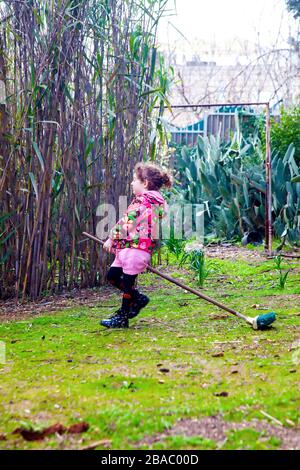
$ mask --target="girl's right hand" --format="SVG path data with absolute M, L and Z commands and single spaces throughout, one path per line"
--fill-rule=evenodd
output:
M 103 245 L 104 250 L 110 253 L 113 253 L 112 244 L 113 244 L 113 240 L 109 238 L 108 238 L 104 244 Z

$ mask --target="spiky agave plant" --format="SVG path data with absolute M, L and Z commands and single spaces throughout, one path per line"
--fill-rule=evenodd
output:
M 183 177 L 183 189 L 178 188 L 186 201 L 205 204 L 205 226 L 211 232 L 215 232 L 218 237 L 230 239 L 240 238 L 250 231 L 257 231 L 264 234 L 265 218 L 265 169 L 258 137 L 250 148 L 257 148 L 258 154 L 253 157 L 248 156 L 249 140 L 245 141 L 239 136 L 237 144 L 235 137 L 227 149 L 222 150 L 217 139 L 199 137 L 198 146 L 191 149 L 182 148 L 178 158 L 177 169 Z M 272 189 L 273 223 L 274 230 L 277 237 L 285 236 L 291 243 L 299 243 L 300 237 L 300 184 L 298 180 L 300 173 L 294 158 L 294 147 L 291 143 L 283 159 L 278 155 L 272 155 Z

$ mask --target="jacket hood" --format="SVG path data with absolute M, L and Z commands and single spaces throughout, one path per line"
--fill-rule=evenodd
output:
M 157 202 L 162 203 L 165 201 L 162 195 L 159 191 L 153 190 L 148 190 L 143 193 L 143 196 L 147 197 L 148 196 L 150 196 L 150 198 L 153 198 L 157 200 Z
M 151 203 L 153 199 L 159 203 L 162 204 L 164 204 L 164 210 L 167 211 L 168 207 L 168 205 L 164 198 L 160 192 L 156 190 L 148 190 L 143 193 L 143 196 L 147 198 Z

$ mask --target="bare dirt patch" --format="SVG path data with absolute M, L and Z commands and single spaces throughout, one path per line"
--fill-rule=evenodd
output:
M 215 244 L 205 246 L 205 252 L 207 256 L 211 258 L 228 259 L 241 259 L 245 261 L 252 262 L 259 262 L 266 259 L 266 254 L 257 250 L 252 250 L 245 247 L 241 247 L 229 244 L 220 244 L 222 245 Z
M 101 307 L 101 303 L 112 296 L 117 291 L 109 286 L 104 286 L 97 289 L 74 289 L 71 291 L 55 295 L 50 295 L 38 301 L 27 301 L 23 303 L 17 302 L 14 300 L 0 300 L 0 321 L 8 321 L 28 318 L 29 315 L 33 315 L 37 316 L 46 312 L 48 313 L 58 311 L 65 308 L 70 308 L 82 305 L 86 307 Z M 104 304 L 106 308 L 108 305 Z
M 250 249 L 245 246 L 238 246 L 230 243 L 214 244 L 213 243 L 205 246 L 205 252 L 208 257 L 224 259 L 240 259 L 251 262 L 266 260 L 268 259 L 268 253 L 264 251 L 260 251 L 259 249 Z M 284 261 L 293 263 L 297 263 L 299 254 L 298 249 L 289 253 L 282 253 L 283 254 L 288 254 L 292 258 L 285 257 Z M 280 255 L 281 253 L 279 252 L 276 254 Z
M 264 434 L 263 438 L 276 437 L 281 440 L 280 449 L 285 450 L 300 450 L 300 429 L 294 428 L 279 427 L 272 425 L 265 421 L 254 419 L 250 421 L 245 421 L 238 423 L 224 421 L 220 416 L 210 416 L 200 419 L 180 419 L 171 429 L 167 430 L 163 433 L 147 437 L 134 446 L 136 448 L 147 445 L 150 446 L 155 443 L 163 440 L 170 436 L 175 436 L 182 435 L 188 437 L 200 436 L 203 438 L 212 440 L 216 442 L 218 446 L 222 445 L 226 440 L 226 433 L 230 431 L 242 430 L 250 428 Z

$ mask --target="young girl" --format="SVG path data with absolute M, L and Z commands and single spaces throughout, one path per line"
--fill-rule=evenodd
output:
M 114 286 L 123 291 L 121 308 L 116 311 L 109 319 L 102 320 L 100 324 L 109 328 L 127 328 L 129 324 L 128 320 L 135 317 L 143 307 L 148 304 L 149 298 L 138 291 L 134 286 L 137 275 L 146 270 L 158 238 L 159 220 L 167 214 L 168 206 L 159 190 L 162 186 L 171 187 L 172 179 L 169 174 L 156 165 L 148 163 L 139 163 L 135 165 L 133 181 L 131 183 L 132 189 L 135 196 L 123 216 L 109 232 L 109 237 L 103 246 L 106 251 L 116 253 L 115 259 L 107 274 L 107 280 Z

